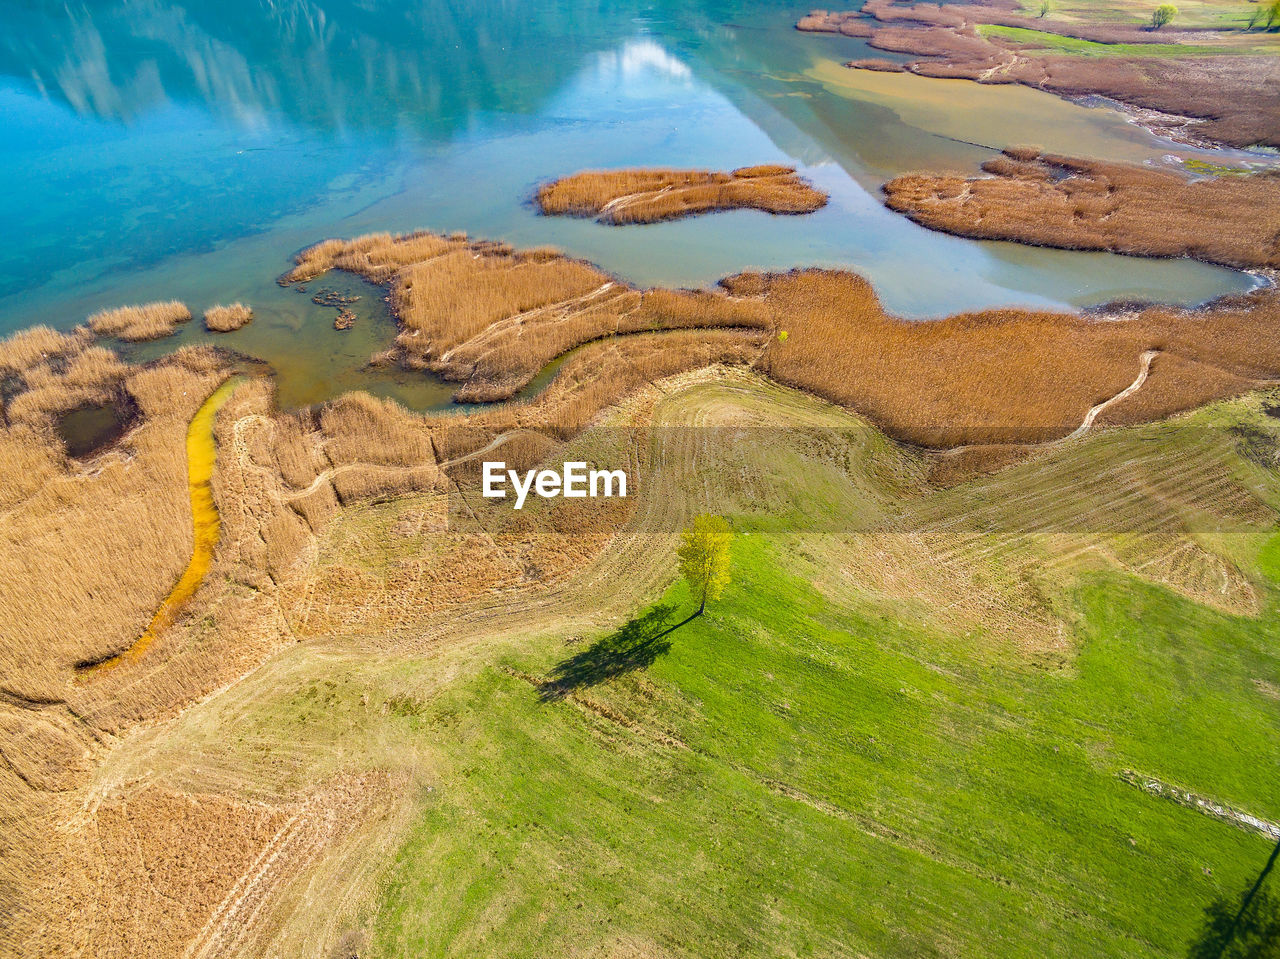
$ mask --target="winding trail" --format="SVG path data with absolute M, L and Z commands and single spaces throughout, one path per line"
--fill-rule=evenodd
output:
M 1147 350 L 1141 356 L 1141 369 L 1136 379 L 1124 390 L 1107 400 L 1094 406 L 1089 410 L 1080 426 L 1060 442 L 1068 441 L 1084 435 L 1093 425 L 1099 415 L 1112 405 L 1122 401 L 1137 392 L 1145 383 L 1149 375 L 1153 360 L 1158 354 L 1159 350 Z
M 1092 429 L 1097 419 L 1105 410 L 1131 396 L 1142 388 L 1149 376 L 1153 360 L 1159 355 L 1160 350 L 1147 350 L 1140 356 L 1141 366 L 1138 376 L 1128 387 L 1106 400 L 1090 408 L 1079 426 L 1068 435 L 1058 438 L 1036 443 L 1011 444 L 1030 449 L 1049 449 L 1079 438 Z M 940 451 L 943 457 L 953 456 L 976 448 L 974 444 L 963 444 Z

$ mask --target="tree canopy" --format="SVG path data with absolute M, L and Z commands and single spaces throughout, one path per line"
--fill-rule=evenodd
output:
M 732 532 L 730 525 L 723 517 L 704 514 L 698 516 L 682 534 L 682 543 L 678 550 L 680 572 L 688 582 L 694 594 L 700 601 L 698 613 L 703 613 L 708 599 L 717 599 L 731 579 L 729 548 Z

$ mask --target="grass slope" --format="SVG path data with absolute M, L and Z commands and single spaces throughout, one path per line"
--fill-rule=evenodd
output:
M 983 25 L 978 28 L 980 35 L 1001 37 L 1032 48 L 1084 56 L 1210 56 L 1223 53 L 1234 53 L 1238 51 L 1213 46 L 1177 43 L 1147 44 L 1104 43 L 1027 28 L 1001 25 Z
M 440 757 L 438 789 L 394 866 L 376 918 L 376 955 L 551 955 L 555 954 L 826 955 L 1158 956 L 1181 953 L 1197 932 L 1204 905 L 1247 886 L 1269 852 L 1265 840 L 1135 789 L 1116 775 L 1127 767 L 1213 796 L 1272 819 L 1280 818 L 1275 771 L 1280 758 L 1280 712 L 1254 681 L 1280 678 L 1277 621 L 1227 617 L 1121 575 L 1092 576 L 1078 591 L 1080 646 L 1073 670 L 1046 672 L 880 616 L 834 606 L 808 584 L 794 544 L 749 534 L 735 541 L 735 584 L 709 614 L 654 640 L 658 623 L 677 624 L 693 602 L 680 584 L 621 632 L 569 647 L 549 637 L 480 671 L 404 719 L 404 736 L 428 740 Z M 570 695 L 550 697 L 527 678 L 569 675 Z
M 995 475 L 941 491 L 921 483 L 922 459 L 835 407 L 745 374 L 724 373 L 659 392 L 652 413 L 669 470 L 649 470 L 636 511 L 656 510 L 571 579 L 525 590 L 506 588 L 384 635 L 375 607 L 406 602 L 393 588 L 396 566 L 431 546 L 425 533 L 391 545 L 422 502 L 397 498 L 340 513 L 321 545 L 316 570 L 337 562 L 388 586 L 359 592 L 372 614 L 340 635 L 307 635 L 241 682 L 121 745 L 98 776 L 101 785 L 145 780 L 183 793 L 216 789 L 245 801 L 295 796 L 336 776 L 388 770 L 401 782 L 391 828 L 377 828 L 275 891 L 256 954 L 389 956 L 1183 956 L 1209 903 L 1241 894 L 1268 856 L 1266 840 L 1124 782 L 1126 768 L 1280 821 L 1280 667 L 1277 396 L 1254 395 L 1169 422 L 1084 436 Z M 662 509 L 703 495 L 736 522 L 735 583 L 704 617 L 681 624 L 694 602 L 674 576 L 674 538 Z M 1258 590 L 1251 617 L 1200 604 L 1228 580 L 1195 572 L 1214 555 L 1230 556 Z M 1044 602 L 1044 622 L 1064 626 L 1048 639 L 1017 610 Z M 1186 557 L 1167 589 L 1151 557 Z M 319 590 L 316 602 L 344 602 L 342 592 Z M 984 594 L 992 601 L 971 611 L 956 608 Z

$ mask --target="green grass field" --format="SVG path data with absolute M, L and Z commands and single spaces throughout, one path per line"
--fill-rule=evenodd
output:
M 1280 629 L 1272 590 L 1261 618 L 1230 617 L 1118 572 L 1086 575 L 1071 591 L 1075 652 L 1068 666 L 1045 670 L 1013 652 L 901 621 L 892 607 L 834 601 L 813 586 L 830 554 L 811 536 L 753 533 L 751 517 L 739 515 L 734 584 L 709 613 L 660 636 L 695 606 L 681 583 L 617 631 L 568 642 L 563 635 L 533 636 L 403 718 L 403 735 L 428 741 L 440 764 L 436 789 L 394 866 L 377 911 L 374 940 L 377 955 L 819 955 L 1159 956 L 1184 954 L 1214 897 L 1238 897 L 1264 863 L 1271 847 L 1265 839 L 1145 792 L 1119 777 L 1124 769 L 1159 778 L 1274 820 L 1280 818 L 1280 701 Z M 1274 580 L 1280 562 L 1280 536 L 1257 553 Z
M 1239 54 L 1240 50 L 1218 46 L 1184 44 L 1175 42 L 1143 44 L 1103 43 L 1026 28 L 997 25 L 983 25 L 978 28 L 980 34 L 1009 40 L 1033 49 L 1056 54 L 1069 54 L 1083 56 L 1124 56 L 1175 57 L 1206 56 L 1229 53 Z
M 1174 26 L 1213 30 L 1241 30 L 1247 27 L 1252 16 L 1264 6 L 1261 0 L 1181 0 L 1174 5 L 1178 8 L 1178 14 L 1173 22 Z M 1149 23 L 1152 12 L 1163 0 L 1050 0 L 1047 16 L 1054 19 L 1141 24 Z M 1019 0 L 1023 10 L 1029 17 L 1040 17 L 1043 7 L 1042 0 Z
M 1280 537 L 1275 531 L 1280 475 L 1273 463 L 1280 427 L 1257 396 L 1163 424 L 1091 436 L 993 476 L 940 492 L 921 485 L 918 456 L 826 404 L 759 382 L 698 387 L 664 401 L 659 410 L 722 424 L 768 415 L 791 425 L 776 442 L 735 441 L 719 474 L 704 450 L 694 473 L 735 522 L 734 583 L 703 617 L 684 622 L 695 605 L 682 582 L 612 609 L 609 590 L 583 589 L 571 614 L 542 610 L 513 633 L 500 615 L 474 620 L 448 645 L 338 637 L 303 642 L 228 693 L 186 713 L 158 747 L 143 743 L 122 754 L 119 772 L 166 769 L 173 782 L 246 777 L 267 792 L 287 792 L 348 768 L 411 770 L 402 829 L 382 843 L 376 882 L 333 898 L 303 889 L 304 915 L 334 909 L 360 956 L 853 956 L 1134 957 L 1185 956 L 1214 900 L 1237 900 L 1273 848 L 1265 837 L 1145 791 L 1121 777 L 1127 769 L 1275 822 L 1280 819 Z M 1177 556 L 1200 542 L 1233 559 L 1258 590 L 1258 615 L 1238 615 L 1195 601 L 1197 573 L 1180 570 L 1192 593 L 1160 586 L 1145 559 L 1132 566 L 1088 559 L 1103 548 L 1120 557 L 1135 532 L 1100 532 L 1079 551 L 1048 527 L 1013 543 L 1000 516 L 1086 514 L 1086 502 L 1110 495 L 1150 519 L 1191 524 Z M 899 568 L 892 536 L 852 534 L 846 524 L 904 515 L 943 517 L 968 569 L 962 593 L 985 591 L 1015 606 L 1028 588 L 1061 626 L 1058 647 L 1039 634 L 997 630 L 995 615 L 951 618 L 926 572 L 916 568 L 897 590 L 870 586 L 869 562 Z M 344 544 L 378 541 L 408 506 L 393 500 L 342 517 L 320 561 L 397 562 Z M 1220 529 L 1195 507 L 1248 514 L 1230 489 L 1245 489 L 1270 521 Z M 628 554 L 672 577 L 675 556 L 666 549 Z M 959 571 L 928 538 L 924 565 Z M 1116 511 L 1099 511 L 1088 522 L 1132 522 Z M 815 427 L 853 428 L 838 442 Z
M 1277 623 L 1235 621 L 1119 576 L 1098 576 L 1079 590 L 1080 656 L 1069 675 L 1049 674 L 967 651 L 961 643 L 832 606 L 795 573 L 791 546 L 744 535 L 733 552 L 738 581 L 709 615 L 674 630 L 651 665 L 581 689 L 582 701 L 542 701 L 535 686 L 506 670 L 544 675 L 583 650 L 550 639 L 485 669 L 404 722 L 404 736 L 428 738 L 443 753 L 441 784 L 397 862 L 379 910 L 376 941 L 379 955 L 553 955 L 617 940 L 651 943 L 674 955 L 876 955 L 1123 956 L 1180 954 L 1197 932 L 1201 909 L 1216 896 L 1242 892 L 1270 851 L 1265 840 L 1142 792 L 1116 775 L 1126 767 L 1206 792 L 1272 818 L 1280 815 L 1275 773 L 1280 757 L 1280 710 L 1253 682 L 1279 673 Z M 680 586 L 662 600 L 674 623 L 692 603 Z

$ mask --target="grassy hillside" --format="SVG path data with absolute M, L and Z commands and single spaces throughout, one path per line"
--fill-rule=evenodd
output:
M 376 922 L 379 955 L 550 955 L 617 941 L 651 944 L 659 955 L 1177 955 L 1197 931 L 1201 909 L 1217 895 L 1241 892 L 1270 851 L 1265 840 L 1145 793 L 1117 777 L 1126 767 L 1220 797 L 1272 818 L 1280 816 L 1275 773 L 1280 757 L 1280 709 L 1254 683 L 1278 675 L 1277 626 L 1220 616 L 1119 576 L 1097 576 L 1079 591 L 1081 649 L 1072 675 L 1051 674 L 966 650 L 959 642 L 831 605 L 803 579 L 788 545 L 745 535 L 734 550 L 738 582 L 708 616 L 682 625 L 639 655 L 627 652 L 662 625 L 679 622 L 692 601 L 679 586 L 620 631 L 576 646 L 545 638 L 536 653 L 508 656 L 403 721 L 406 737 L 427 737 L 443 754 L 439 787 L 398 859 Z M 523 675 L 554 676 L 558 670 L 582 677 L 570 697 L 546 699 Z
M 319 942 L 364 956 L 1184 956 L 1211 902 L 1240 896 L 1271 850 L 1266 838 L 1147 791 L 1122 776 L 1128 770 L 1272 821 L 1280 820 L 1280 538 L 1275 531 L 1277 422 L 1259 395 L 1164 424 L 1086 436 L 992 476 L 940 491 L 925 484 L 922 458 L 831 406 L 742 375 L 673 391 L 656 405 L 656 422 L 711 427 L 654 434 L 678 454 L 648 481 L 664 502 L 697 489 L 735 521 L 734 583 L 705 616 L 685 622 L 694 602 L 674 576 L 673 536 L 665 526 L 637 526 L 565 586 L 501 594 L 392 636 L 359 634 L 308 638 L 239 684 L 119 751 L 103 782 L 143 775 L 182 790 L 210 782 L 249 798 L 289 795 L 336 774 L 385 769 L 399 778 L 397 813 L 284 888 L 271 925 L 279 954 L 316 954 Z M 392 500 L 343 513 L 322 544 L 316 568 L 353 568 L 377 582 L 405 559 L 398 549 L 378 549 L 422 503 Z M 368 594 L 369 606 L 399 599 Z

